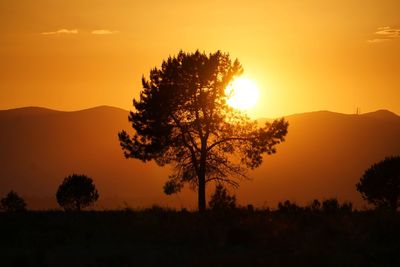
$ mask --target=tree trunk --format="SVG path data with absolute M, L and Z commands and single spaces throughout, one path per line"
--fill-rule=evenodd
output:
M 205 142 L 203 138 L 202 140 L 200 162 L 198 176 L 198 208 L 199 212 L 204 212 L 206 209 L 206 195 L 205 191 L 206 181 L 206 157 L 207 153 L 206 148 L 206 140 Z
M 204 212 L 206 209 L 206 203 L 205 184 L 205 171 L 200 171 L 198 178 L 199 179 L 198 184 L 198 211 L 200 212 Z

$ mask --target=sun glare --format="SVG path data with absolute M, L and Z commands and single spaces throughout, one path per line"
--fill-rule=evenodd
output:
M 247 78 L 242 77 L 238 77 L 231 82 L 227 87 L 225 92 L 228 98 L 227 103 L 234 108 L 242 110 L 247 110 L 255 106 L 258 100 L 259 96 L 259 91 L 257 86 L 254 81 Z

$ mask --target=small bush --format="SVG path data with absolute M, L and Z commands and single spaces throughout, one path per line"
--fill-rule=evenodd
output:
M 209 202 L 209 206 L 211 210 L 226 210 L 235 209 L 236 207 L 236 196 L 234 195 L 229 195 L 229 193 L 226 188 L 225 188 L 221 185 L 217 185 L 214 193 L 211 197 L 210 201 Z
M 327 213 L 335 213 L 339 211 L 340 209 L 340 205 L 337 199 L 335 198 L 330 198 L 332 199 L 327 199 L 322 202 L 322 210 Z
M 317 212 L 321 210 L 321 203 L 318 199 L 314 199 L 306 208 L 314 212 Z
M 299 206 L 295 203 L 293 203 L 288 200 L 286 200 L 286 201 L 278 203 L 278 211 L 281 212 L 297 212 L 302 210 L 303 208 Z
M 343 202 L 341 205 L 336 198 L 332 198 L 330 199 L 324 200 L 322 203 L 322 211 L 326 212 L 327 213 L 331 213 L 346 212 L 351 213 L 353 210 L 353 206 L 351 202 Z

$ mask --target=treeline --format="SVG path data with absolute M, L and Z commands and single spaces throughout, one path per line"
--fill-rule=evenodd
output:
M 369 169 L 367 169 L 356 185 L 357 190 L 367 202 L 376 208 L 382 210 L 386 210 L 397 211 L 400 204 L 400 156 L 394 156 L 392 157 L 387 157 L 382 161 L 372 165 Z M 80 211 L 85 208 L 92 206 L 99 199 L 99 193 L 96 188 L 93 179 L 86 175 L 80 174 L 73 174 L 64 178 L 56 193 L 56 198 L 59 205 L 66 211 Z M 337 199 L 333 198 L 321 201 L 313 200 L 309 205 L 302 207 L 288 200 L 278 204 L 277 210 L 289 212 L 303 211 L 314 211 L 335 212 L 339 211 L 348 212 L 353 212 L 353 206 L 351 202 L 339 203 Z M 223 183 L 218 183 L 209 201 L 208 206 L 210 210 L 219 211 L 237 209 L 236 196 L 230 193 Z M 23 198 L 19 196 L 16 192 L 10 191 L 7 195 L 2 198 L 0 202 L 0 209 L 9 212 L 19 212 L 26 211 L 26 204 Z M 247 205 L 248 210 L 254 210 L 253 205 Z

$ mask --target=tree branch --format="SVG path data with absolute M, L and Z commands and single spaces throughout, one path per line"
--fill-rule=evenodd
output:
M 212 144 L 208 147 L 207 151 L 212 151 L 210 150 L 216 146 L 229 141 L 240 140 L 244 141 L 248 141 L 252 139 L 252 138 L 235 137 L 231 137 L 229 138 L 225 138 L 216 142 Z

